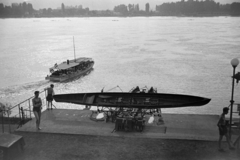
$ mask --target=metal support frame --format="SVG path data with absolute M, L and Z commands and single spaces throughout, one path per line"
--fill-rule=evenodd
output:
M 229 130 L 229 138 L 231 141 L 231 136 L 232 132 L 231 134 L 232 124 L 232 117 L 233 109 L 234 99 L 233 101 L 234 95 L 234 81 L 235 83 L 234 79 L 235 71 L 236 67 L 234 66 L 233 65 L 233 70 L 232 85 L 232 90 L 230 104 L 231 102 L 230 113 L 230 118 L 229 127 L 230 125 Z

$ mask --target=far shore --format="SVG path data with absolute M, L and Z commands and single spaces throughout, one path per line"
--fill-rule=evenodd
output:
M 19 19 L 36 18 L 40 18 L 38 19 L 43 18 L 103 18 L 107 17 L 112 18 L 127 18 L 144 17 L 170 17 L 187 18 L 197 18 L 214 17 L 240 17 L 240 13 L 239 15 L 221 14 L 205 14 L 201 15 L 148 15 L 150 16 L 146 15 L 141 15 L 133 16 L 129 15 L 123 16 L 100 16 L 102 15 L 96 16 L 65 16 L 61 17 L 53 16 L 49 16 L 33 17 L 0 17 L 0 19 L 10 19 L 15 18 Z

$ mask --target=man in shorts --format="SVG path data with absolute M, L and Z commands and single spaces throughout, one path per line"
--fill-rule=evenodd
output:
M 220 116 L 220 118 L 217 125 L 219 129 L 219 136 L 220 134 L 218 143 L 219 145 L 219 149 L 217 149 L 221 152 L 223 152 L 224 151 L 221 146 L 221 142 L 224 135 L 225 136 L 230 150 L 234 150 L 234 147 L 232 147 L 229 137 L 228 132 L 228 126 L 227 122 L 225 118 L 225 115 L 227 115 L 229 110 L 228 106 L 223 108 L 223 112 Z
M 52 106 L 53 96 L 55 94 L 53 89 L 54 87 L 54 85 L 52 84 L 49 86 L 51 87 L 44 89 L 47 90 L 47 95 L 46 99 L 48 103 L 47 104 L 47 110 L 49 110 L 49 108 L 50 110 L 49 105 L 51 105 L 51 110 L 52 110 Z

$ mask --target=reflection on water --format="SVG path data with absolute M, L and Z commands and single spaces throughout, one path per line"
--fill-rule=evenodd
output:
M 54 63 L 74 58 L 72 42 L 73 35 L 75 40 L 76 57 L 91 57 L 95 60 L 94 71 L 87 75 L 67 83 L 54 83 L 56 93 L 100 92 L 104 86 L 106 90 L 119 85 L 123 91 L 128 91 L 135 86 L 152 86 L 157 88 L 159 93 L 169 93 L 188 94 L 212 98 L 211 102 L 203 107 L 189 108 L 163 109 L 163 112 L 207 114 L 219 114 L 222 108 L 229 105 L 231 90 L 231 79 L 232 69 L 230 62 L 232 58 L 239 57 L 240 47 L 240 29 L 238 25 L 240 22 L 240 18 L 236 17 L 186 18 L 188 17 L 176 18 L 171 17 L 131 18 L 113 18 L 119 22 L 114 22 L 112 17 L 106 18 L 69 18 L 68 24 L 64 18 L 19 19 L 5 19 L 0 20 L 0 56 L 1 60 L 0 67 L 0 101 L 4 101 L 12 103 L 13 105 L 31 96 L 35 90 L 42 90 L 52 83 L 44 80 L 50 68 Z M 240 103 L 239 96 L 239 86 L 235 86 L 235 101 Z M 64 105 L 71 108 L 71 104 L 56 104 L 56 106 Z

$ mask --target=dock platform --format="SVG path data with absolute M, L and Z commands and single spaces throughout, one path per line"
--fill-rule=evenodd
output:
M 20 128 L 15 131 L 20 132 L 39 132 L 43 133 L 64 134 L 90 135 L 105 136 L 137 137 L 146 138 L 153 138 L 176 139 L 201 140 L 214 141 L 218 141 L 219 135 L 217 125 L 219 115 L 206 115 L 184 114 L 171 114 L 163 113 L 162 116 L 164 121 L 163 125 L 150 124 L 146 123 L 144 130 L 141 132 L 134 131 L 128 132 L 121 131 L 111 132 L 114 130 L 115 124 L 111 122 L 99 121 L 94 121 L 90 119 L 90 115 L 92 114 L 92 110 L 80 110 L 58 109 L 48 110 L 42 112 L 41 123 L 41 130 L 37 131 L 36 126 L 35 119 L 33 119 Z

